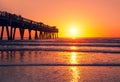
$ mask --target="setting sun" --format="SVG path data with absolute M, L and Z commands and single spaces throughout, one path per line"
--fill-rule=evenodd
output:
M 80 37 L 81 32 L 80 28 L 76 25 L 74 25 L 70 27 L 69 30 L 69 37 L 74 38 Z
M 72 36 L 76 36 L 77 34 L 77 30 L 78 32 L 77 28 L 70 28 L 70 33 Z

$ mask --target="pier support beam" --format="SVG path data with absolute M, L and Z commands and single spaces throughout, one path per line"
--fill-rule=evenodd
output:
M 47 36 L 47 32 L 44 32 L 44 38 L 47 39 L 48 37 Z
M 21 40 L 25 39 L 24 38 L 24 29 L 23 28 L 19 28 L 20 32 Z
M 49 33 L 49 39 L 51 39 L 51 33 Z
M 15 36 L 15 34 L 16 28 L 12 27 L 13 26 L 9 27 L 7 26 L 9 25 L 5 26 L 2 26 L 0 38 L 1 41 L 3 38 L 4 28 L 6 27 L 7 39 L 10 40 L 14 40 Z
M 41 39 L 45 38 L 45 32 L 41 31 L 40 34 Z
M 6 25 L 6 29 L 7 35 L 8 40 L 10 40 L 9 31 L 8 25 Z
M 38 33 L 36 29 L 35 32 L 35 39 L 38 39 Z
M 52 33 L 52 39 L 54 39 L 55 35 L 54 37 L 54 33 Z
M 15 39 L 16 27 L 14 27 L 13 36 L 13 41 Z
M 58 38 L 58 33 L 56 33 L 56 38 Z
M 42 31 L 40 31 L 39 38 L 42 39 Z
M 31 37 L 31 29 L 28 29 L 29 35 L 29 40 L 33 39 Z
M 10 35 L 9 36 L 10 40 L 13 40 L 13 27 L 11 25 L 10 31 Z
M 2 26 L 1 35 L 0 40 L 4 39 L 3 38 L 4 26 Z

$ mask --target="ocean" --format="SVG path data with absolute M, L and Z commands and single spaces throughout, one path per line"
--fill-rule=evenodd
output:
M 18 40 L 10 41 L 4 40 L 0 41 L 0 82 L 120 82 L 120 38 L 87 38 L 73 39 L 62 38 L 58 39 L 51 39 L 31 40 Z

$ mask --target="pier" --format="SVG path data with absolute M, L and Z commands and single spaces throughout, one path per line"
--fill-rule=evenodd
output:
M 5 31 L 7 35 L 7 39 L 10 40 L 15 40 L 16 33 L 17 35 L 16 29 L 19 29 L 20 37 L 21 40 L 24 40 L 24 35 L 26 29 L 28 32 L 27 31 L 28 39 L 31 40 L 33 35 L 34 37 L 34 39 L 51 39 L 58 38 L 58 28 L 55 27 L 57 26 L 50 26 L 45 24 L 41 22 L 37 22 L 23 17 L 20 15 L 18 15 L 10 13 L 4 11 L 0 11 L 0 30 L 1 28 L 0 33 L 0 40 L 3 40 L 4 33 Z M 31 32 L 34 31 L 34 34 Z M 6 27 L 6 32 L 5 30 Z

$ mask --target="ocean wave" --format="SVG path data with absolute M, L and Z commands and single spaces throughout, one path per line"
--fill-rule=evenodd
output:
M 120 47 L 120 43 L 27 43 L 29 42 L 25 43 L 19 43 L 21 42 L 17 43 L 13 42 L 15 43 L 0 43 L 0 46 L 87 46 L 100 47 Z
M 51 39 L 47 40 L 18 40 L 8 41 L 6 40 L 0 41 L 0 51 L 52 51 L 67 52 L 87 52 L 102 53 L 120 53 L 120 43 L 111 43 L 111 41 L 116 42 L 114 41 L 119 41 L 120 39 L 99 39 L 101 38 L 97 39 L 81 39 L 73 41 L 72 40 L 64 39 L 53 39 L 49 40 Z M 71 47 L 78 47 L 75 49 L 71 49 Z M 86 41 L 89 40 L 88 42 L 82 43 L 86 40 Z M 94 43 L 89 42 L 91 41 L 94 41 Z M 99 43 L 103 41 L 105 43 Z M 80 42 L 81 41 L 83 42 Z M 109 43 L 106 43 L 107 42 Z
M 120 66 L 119 62 L 118 64 L 111 63 L 113 64 L 109 63 L 107 64 L 0 64 L 0 68 L 2 66 Z
M 26 48 L 22 47 L 24 48 L 0 48 L 0 51 L 51 51 L 64 52 L 87 52 L 91 53 L 89 52 L 94 53 L 116 53 L 120 54 L 120 50 L 110 50 L 109 49 L 107 50 L 102 49 L 104 50 L 100 49 L 102 50 L 99 49 L 78 49 L 74 50 L 70 49 L 66 49 L 60 48 L 62 49 L 57 48 L 59 49 L 55 48 Z
M 65 38 L 59 38 L 57 39 L 46 39 L 32 40 L 26 40 L 28 39 L 22 40 L 19 39 L 15 40 L 8 40 L 10 41 L 6 40 L 1 40 L 0 42 L 61 42 L 68 43 L 66 42 L 79 43 L 77 42 L 84 43 L 109 43 L 107 42 L 112 43 L 120 43 L 120 38 L 79 38 L 75 39 Z

